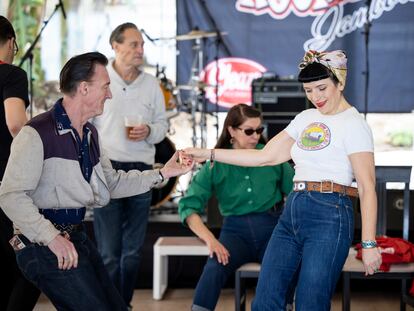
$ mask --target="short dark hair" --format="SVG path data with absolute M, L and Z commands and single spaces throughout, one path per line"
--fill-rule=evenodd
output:
M 215 148 L 229 148 L 231 145 L 231 136 L 228 130 L 228 127 L 238 128 L 242 124 L 249 118 L 258 118 L 262 119 L 261 112 L 257 109 L 253 107 L 246 104 L 241 103 L 234 106 L 228 111 L 226 118 L 224 122 L 223 128 L 219 138 L 216 144 Z M 260 137 L 259 142 L 264 144 L 267 142 L 261 133 Z
M 16 35 L 14 29 L 12 25 L 9 21 L 8 19 L 1 15 L 0 16 L 0 45 L 2 45 L 8 40 L 12 38 L 16 38 Z
M 109 42 L 112 47 L 113 42 L 122 43 L 124 42 L 124 31 L 128 29 L 135 29 L 138 31 L 139 31 L 137 27 L 134 23 L 126 22 L 128 23 L 124 23 L 116 27 L 112 32 L 110 36 Z
M 330 78 L 336 86 L 339 82 L 339 81 L 333 72 L 328 68 L 320 63 L 316 62 L 312 63 L 311 63 L 304 68 L 300 71 L 298 77 L 298 81 L 304 83 L 318 81 L 323 79 Z
M 65 64 L 60 73 L 60 89 L 62 93 L 72 95 L 75 93 L 78 86 L 80 82 L 85 81 L 89 81 L 94 74 L 96 65 L 99 64 L 105 66 L 108 64 L 108 60 L 106 56 L 98 52 L 91 52 L 78 55 L 73 57 Z

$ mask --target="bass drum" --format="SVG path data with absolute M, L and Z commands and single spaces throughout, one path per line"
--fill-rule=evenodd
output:
M 151 206 L 155 208 L 160 206 L 169 199 L 171 194 L 175 187 L 178 180 L 177 177 L 172 177 L 167 180 L 159 186 L 155 188 L 153 188 L 152 193 L 152 199 Z M 174 145 L 169 138 L 165 137 L 163 141 L 155 145 L 156 150 L 155 157 L 155 161 L 154 168 L 160 168 L 172 157 L 176 150 Z

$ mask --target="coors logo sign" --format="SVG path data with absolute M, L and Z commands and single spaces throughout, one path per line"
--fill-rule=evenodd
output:
M 242 58 L 233 58 L 223 58 L 219 59 L 218 64 L 214 61 L 210 63 L 205 67 L 200 76 L 201 81 L 202 81 L 208 85 L 205 90 L 207 99 L 211 102 L 227 108 L 240 103 L 251 104 L 251 84 L 253 80 L 261 76 L 266 70 L 266 68 L 254 61 Z M 216 98 L 216 80 L 218 80 L 218 102 Z M 218 68 L 218 77 L 217 74 L 217 66 Z

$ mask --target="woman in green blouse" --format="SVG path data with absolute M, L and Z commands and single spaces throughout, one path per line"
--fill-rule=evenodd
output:
M 210 256 L 205 266 L 201 277 L 196 288 L 192 310 L 214 310 L 222 288 L 231 274 L 242 265 L 248 262 L 261 262 L 266 247 L 274 228 L 278 221 L 283 205 L 283 199 L 292 189 L 292 180 L 294 173 L 292 167 L 287 163 L 274 166 L 260 167 L 243 167 L 216 162 L 212 167 L 208 162 L 200 170 L 193 179 L 185 197 L 179 201 L 179 212 L 182 222 L 188 225 L 193 232 L 207 244 L 210 252 Z M 252 149 L 259 149 L 263 148 L 265 141 L 262 135 L 263 131 L 261 113 L 256 109 L 244 104 L 240 104 L 230 109 L 224 123 L 223 130 L 215 148 Z M 213 194 L 219 202 L 219 209 L 224 219 L 218 241 L 210 230 L 205 226 L 200 216 L 204 210 L 207 202 Z

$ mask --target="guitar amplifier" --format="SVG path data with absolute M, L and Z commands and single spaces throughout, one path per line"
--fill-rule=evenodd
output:
M 293 117 L 300 112 L 310 107 L 302 87 L 302 83 L 298 82 L 295 80 L 282 80 L 276 77 L 266 78 L 265 76 L 252 81 L 252 98 L 253 106 L 261 110 L 264 117 L 269 116 L 275 116 L 279 117 L 284 116 L 288 116 Z

